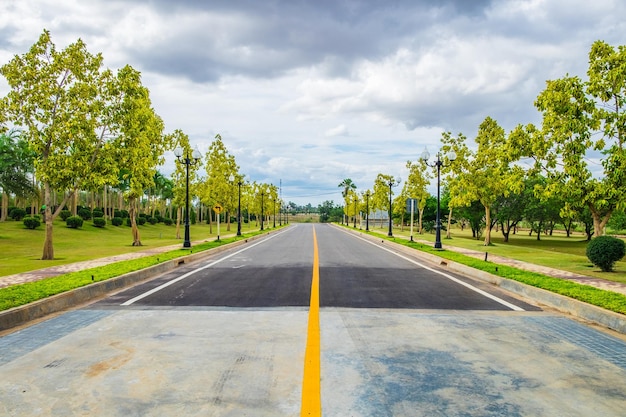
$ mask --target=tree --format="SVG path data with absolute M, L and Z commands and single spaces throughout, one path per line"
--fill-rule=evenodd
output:
M 207 178 L 205 184 L 202 201 L 206 204 L 211 207 L 218 203 L 223 206 L 226 216 L 229 220 L 228 214 L 236 210 L 237 204 L 237 187 L 235 181 L 230 182 L 230 176 L 238 177 L 239 168 L 235 161 L 235 159 L 228 151 L 223 142 L 221 135 L 217 134 L 206 155 L 206 165 Z
M 450 152 L 454 152 L 456 156 L 454 163 L 444 164 L 441 170 L 445 178 L 446 186 L 450 197 L 448 203 L 448 225 L 446 238 L 451 238 L 451 220 L 453 216 L 453 209 L 461 207 L 466 207 L 472 202 L 465 198 L 465 187 L 471 184 L 471 177 L 472 173 L 470 165 L 471 152 L 466 144 L 466 138 L 461 132 L 454 138 L 450 132 L 443 132 L 441 140 L 442 144 L 442 151 L 445 156 Z
M 508 196 L 502 195 L 498 196 L 494 205 L 494 211 L 495 217 L 500 226 L 504 238 L 504 242 L 508 242 L 511 230 L 514 230 L 518 223 L 523 220 L 525 204 L 524 192 L 511 192 Z
M 622 204 L 626 196 L 626 153 L 624 146 L 626 123 L 626 49 L 623 45 L 616 49 L 601 41 L 595 41 L 589 54 L 588 82 L 576 77 L 566 76 L 560 79 L 547 81 L 545 90 L 539 94 L 535 104 L 543 116 L 541 134 L 527 136 L 524 155 L 535 159 L 537 168 L 544 171 L 549 181 L 544 193 L 549 194 L 559 194 L 567 201 L 579 201 L 589 209 L 593 219 L 595 236 L 601 235 L 614 210 Z M 602 172 L 596 175 L 597 164 L 589 162 L 593 153 L 603 155 L 601 160 Z
M 8 133 L 0 133 L 0 187 L 2 190 L 2 211 L 0 215 L 0 221 L 5 221 L 8 216 L 9 195 L 14 194 L 20 197 L 32 196 L 36 194 L 36 189 L 33 185 L 33 181 L 29 178 L 29 174 L 33 173 L 34 169 L 33 165 L 34 155 L 30 150 L 26 141 L 20 138 L 19 131 L 13 130 Z
M 427 162 L 420 159 L 416 164 L 408 160 L 405 167 L 410 171 L 405 186 L 406 193 L 409 198 L 413 198 L 417 200 L 418 218 L 418 233 L 423 234 L 423 214 L 427 199 L 429 195 L 427 188 L 430 180 L 426 163 Z
M 11 61 L 0 68 L 0 72 L 8 81 L 10 91 L 0 102 L 0 119 L 7 119 L 23 129 L 21 133 L 36 156 L 34 163 L 36 176 L 43 184 L 46 230 L 42 259 L 47 260 L 54 258 L 53 241 L 53 220 L 60 213 L 71 193 L 67 193 L 53 213 L 52 208 L 52 197 L 55 190 L 75 190 L 84 185 L 103 184 L 115 177 L 115 171 L 109 164 L 111 156 L 104 136 L 98 136 L 96 130 L 102 119 L 105 107 L 100 95 L 107 73 L 101 73 L 102 56 L 90 54 L 80 39 L 62 51 L 57 51 L 48 31 L 44 31 L 37 41 L 26 54 L 14 57 Z
M 176 158 L 175 163 L 175 169 L 171 176 L 173 184 L 172 191 L 172 204 L 177 207 L 176 224 L 176 239 L 181 239 L 180 230 L 180 223 L 183 216 L 182 210 L 186 203 L 186 193 L 187 167 L 182 161 Z M 181 129 L 177 129 L 170 135 L 169 140 L 173 143 L 175 147 L 182 149 L 182 155 L 191 158 L 192 152 L 188 136 Z M 189 166 L 189 183 L 193 185 L 196 181 L 199 164 L 193 164 Z
M 350 191 L 356 190 L 357 187 L 350 178 L 346 178 L 337 186 L 342 188 L 342 196 L 344 199 L 345 207 L 344 205 L 344 210 L 346 218 L 346 224 L 348 224 L 348 217 L 347 219 L 348 214 L 350 199 L 351 194 Z

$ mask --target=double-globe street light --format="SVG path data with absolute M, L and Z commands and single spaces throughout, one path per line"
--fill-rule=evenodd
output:
M 180 147 L 175 147 L 174 152 L 177 159 L 186 166 L 186 193 L 185 208 L 184 229 L 185 227 L 184 236 L 183 248 L 191 248 L 189 224 L 189 167 L 196 164 L 202 156 L 197 148 L 194 149 L 191 156 Z
M 395 177 L 391 176 L 388 181 L 389 191 L 389 225 L 388 236 L 391 237 L 393 236 L 392 227 L 392 187 L 395 186 L 399 185 L 401 181 L 400 177 L 393 178 Z
M 260 230 L 263 231 L 264 229 L 264 196 L 269 193 L 269 190 L 266 191 L 264 187 L 261 191 L 261 226 Z
M 430 166 L 437 168 L 437 201 L 436 224 L 436 236 L 434 248 L 438 249 L 442 249 L 441 236 L 441 227 L 440 204 L 440 171 L 442 166 L 444 166 L 444 162 L 445 161 L 441 160 L 440 152 L 437 153 L 437 160 L 433 164 L 429 164 L 428 161 L 430 155 L 426 148 L 421 154 L 420 159 Z M 454 151 L 450 151 L 446 154 L 446 158 L 449 162 L 453 162 L 456 158 L 456 154 Z

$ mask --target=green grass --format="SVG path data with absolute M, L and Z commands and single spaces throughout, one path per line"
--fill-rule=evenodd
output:
M 196 253 L 214 248 L 266 232 L 256 230 L 237 237 L 221 238 L 220 241 L 213 240 L 198 244 L 189 249 L 179 249 L 136 259 L 118 262 L 103 266 L 65 274 L 33 282 L 8 287 L 0 289 L 0 311 L 23 305 L 96 282 L 105 280 L 131 272 L 147 268 L 191 253 Z
M 487 272 L 500 277 L 510 279 L 588 303 L 617 313 L 626 314 L 626 296 L 619 293 L 604 290 L 570 281 L 552 277 L 537 273 L 518 269 L 505 265 L 500 265 L 471 257 L 460 253 L 445 249 L 446 244 L 452 245 L 452 242 L 462 241 L 467 239 L 456 239 L 443 241 L 444 250 L 436 250 L 432 245 L 418 242 L 412 242 L 407 239 L 408 231 L 406 237 L 399 229 L 393 231 L 395 237 L 388 237 L 379 230 L 370 228 L 370 232 L 360 231 L 389 240 L 425 252 Z M 566 243 L 556 244 L 561 250 L 569 244 Z M 414 235 L 415 240 L 429 235 Z M 470 249 L 475 249 L 475 239 L 472 244 L 468 245 Z M 556 255 L 553 250 L 553 256 L 566 256 L 567 252 Z M 537 264 L 534 257 L 525 260 Z M 492 247 L 487 247 L 488 251 L 493 254 Z M 434 241 L 434 235 L 431 239 L 425 239 Z M 536 253 L 531 250 L 531 254 Z
M 66 227 L 64 222 L 57 220 L 54 225 L 53 238 L 55 260 L 41 260 L 45 235 L 45 226 L 32 230 L 26 229 L 22 222 L 8 221 L 0 223 L 0 277 L 43 268 L 144 250 L 152 248 L 178 244 L 182 245 L 182 239 L 176 239 L 176 225 L 167 226 L 161 223 L 154 225 L 147 224 L 139 227 L 141 239 L 143 246 L 132 246 L 131 228 L 125 225 L 117 227 L 109 224 L 104 228 L 95 228 L 90 221 L 86 221 L 81 229 L 73 229 Z M 190 234 L 192 241 L 198 241 L 215 238 L 217 231 L 215 223 L 210 234 L 208 225 L 204 223 L 190 226 Z M 231 232 L 226 231 L 226 226 L 222 224 L 220 228 L 221 236 L 236 232 L 236 224 L 231 225 Z M 242 232 L 246 233 L 259 228 L 253 225 L 242 224 Z M 185 230 L 181 224 L 181 237 Z
M 585 255 L 587 242 L 583 234 L 575 234 L 568 238 L 564 234 L 556 233 L 552 236 L 542 235 L 540 241 L 536 241 L 536 235 L 528 236 L 528 232 L 522 232 L 515 235 L 511 234 L 508 243 L 505 243 L 501 232 L 492 232 L 492 246 L 483 246 L 484 238 L 477 240 L 471 236 L 471 231 L 466 230 L 452 229 L 452 239 L 445 239 L 445 232 L 442 232 L 442 247 L 451 246 L 473 250 L 492 255 L 498 255 L 509 258 L 566 271 L 616 282 L 626 283 L 626 260 L 618 261 L 615 266 L 615 271 L 607 273 L 592 265 Z M 414 239 L 435 242 L 435 234 L 427 233 L 420 235 L 414 232 Z M 409 229 L 405 227 L 404 231 L 395 228 L 393 232 L 396 237 L 408 239 L 410 235 Z M 374 229 L 370 227 L 372 231 L 383 233 L 378 227 Z

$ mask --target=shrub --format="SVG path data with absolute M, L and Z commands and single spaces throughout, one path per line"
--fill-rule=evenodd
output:
M 94 209 L 92 213 L 93 218 L 100 218 L 104 217 L 104 212 L 102 210 L 98 209 Z
M 120 210 L 119 213 L 120 211 L 120 216 L 118 217 L 127 218 L 129 217 L 129 214 L 127 210 Z
M 158 219 L 154 217 L 147 217 L 146 220 L 152 225 L 154 225 L 158 223 Z
M 78 216 L 79 216 L 84 220 L 88 220 L 92 218 L 92 214 L 90 210 L 86 208 L 82 208 L 77 211 Z
M 26 228 L 33 230 L 41 225 L 41 223 L 39 219 L 35 217 L 29 216 L 23 218 L 23 222 Z
M 170 218 L 163 218 L 162 222 L 166 225 L 171 225 L 173 224 L 173 220 Z
M 96 227 L 102 228 L 105 227 L 106 223 L 106 220 L 102 217 L 94 217 L 93 220 L 93 225 Z
M 113 217 L 111 221 L 111 224 L 115 226 L 121 226 L 123 223 L 123 219 L 120 217 Z
M 601 268 L 602 271 L 607 272 L 612 271 L 615 263 L 616 262 L 624 257 L 626 253 L 626 245 L 623 240 L 610 236 L 599 236 L 594 238 L 587 244 L 586 253 L 589 260 L 595 265 Z
M 71 212 L 68 210 L 62 210 L 59 215 L 62 220 L 65 221 L 71 216 Z
M 83 218 L 79 216 L 71 216 L 66 219 L 66 221 L 67 227 L 72 228 L 81 228 L 83 224 Z
M 21 208 L 13 208 L 9 214 L 9 217 L 13 219 L 13 220 L 20 221 L 26 216 L 26 210 Z

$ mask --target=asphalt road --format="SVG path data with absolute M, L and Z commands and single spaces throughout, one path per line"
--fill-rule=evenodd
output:
M 356 235 L 332 226 L 303 224 L 272 232 L 264 238 L 207 258 L 91 305 L 0 338 L 0 415 L 199 416 L 277 416 L 320 415 L 314 404 L 318 403 L 324 416 L 524 416 L 532 415 L 623 416 L 626 399 L 626 343 L 621 339 L 524 302 L 489 285 L 442 271 L 389 244 Z

